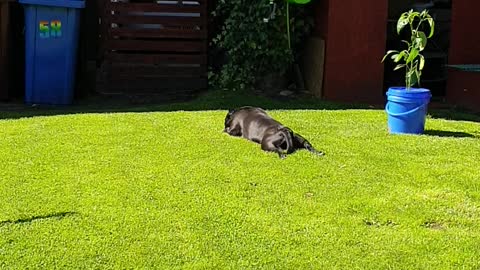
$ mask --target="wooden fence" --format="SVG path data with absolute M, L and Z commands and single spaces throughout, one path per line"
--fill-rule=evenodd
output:
M 102 91 L 108 93 L 130 93 L 134 94 L 151 93 L 174 97 L 193 95 L 195 91 L 207 88 L 207 0 L 181 1 L 158 1 L 153 3 L 112 2 L 108 0 L 102 0 L 99 7 L 100 29 L 99 58 L 101 62 L 101 71 Z

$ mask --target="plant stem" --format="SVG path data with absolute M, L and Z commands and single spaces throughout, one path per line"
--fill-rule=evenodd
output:
M 288 0 L 286 2 L 286 19 L 287 35 L 288 43 L 288 47 L 291 51 L 291 43 L 290 30 L 290 26 L 289 9 L 289 4 Z

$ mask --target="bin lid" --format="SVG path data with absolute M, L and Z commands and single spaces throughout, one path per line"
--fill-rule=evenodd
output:
M 57 7 L 76 8 L 84 8 L 85 6 L 85 1 L 83 0 L 19 0 L 19 3 L 24 4 L 32 5 L 51 6 Z

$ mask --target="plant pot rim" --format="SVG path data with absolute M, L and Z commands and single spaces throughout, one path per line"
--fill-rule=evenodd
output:
M 431 92 L 429 89 L 423 88 L 417 88 L 411 87 L 408 91 L 406 87 L 390 87 L 387 92 L 386 95 L 391 98 L 396 97 L 410 99 L 425 99 L 429 100 L 432 96 Z
M 389 87 L 388 91 L 395 91 L 418 92 L 430 92 L 430 90 L 426 88 L 418 87 L 411 87 L 408 89 L 404 86 L 391 86 L 393 87 Z

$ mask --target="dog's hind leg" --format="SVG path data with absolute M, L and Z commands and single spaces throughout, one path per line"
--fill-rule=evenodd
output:
M 284 142 L 285 138 L 278 136 L 280 138 L 272 138 L 272 136 L 271 136 L 263 138 L 261 144 L 261 149 L 265 151 L 277 153 L 281 159 L 287 158 L 286 157 L 286 155 L 285 150 L 280 147 L 280 145 Z
M 295 149 L 305 149 L 312 153 L 313 153 L 319 156 L 323 156 L 325 153 L 321 151 L 316 150 L 307 140 L 300 135 L 295 133 L 293 137 L 293 140 Z

